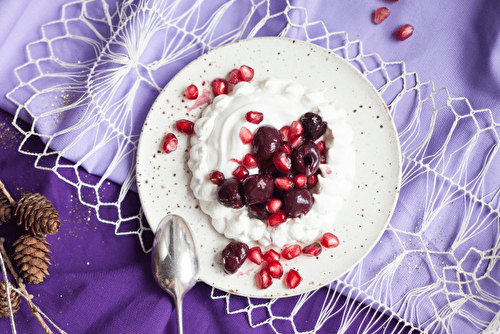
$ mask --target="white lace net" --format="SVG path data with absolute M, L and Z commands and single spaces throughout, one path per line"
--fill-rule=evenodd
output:
M 77 189 L 80 201 L 95 210 L 100 221 L 115 226 L 116 235 L 137 234 L 145 252 L 149 251 L 151 231 L 141 212 L 130 212 L 121 204 L 135 195 L 135 153 L 140 133 L 138 118 L 143 119 L 153 101 L 141 101 L 141 91 L 159 92 L 180 69 L 201 54 L 224 44 L 242 39 L 266 35 L 298 38 L 330 49 L 358 68 L 377 88 L 388 106 L 399 133 L 403 157 L 403 179 L 399 202 L 387 231 L 365 261 L 331 285 L 332 289 L 324 288 L 296 298 L 290 314 L 275 314 L 275 306 L 290 299 L 258 300 L 230 295 L 213 289 L 211 298 L 226 300 L 227 314 L 246 313 L 251 327 L 268 324 L 279 333 L 278 323 L 286 322 L 294 333 L 312 333 L 319 329 L 332 317 L 342 317 L 339 333 L 345 333 L 361 316 L 363 325 L 359 332 L 367 333 L 384 329 L 389 321 L 396 322 L 395 333 L 405 330 L 435 333 L 495 333 L 499 331 L 500 280 L 499 255 L 499 178 L 493 177 L 492 166 L 499 164 L 499 128 L 490 110 L 473 110 L 466 98 L 452 98 L 445 89 L 436 90 L 432 82 L 421 83 L 417 73 L 408 73 L 403 62 L 384 62 L 377 54 L 364 54 L 361 41 L 351 41 L 345 32 L 329 32 L 322 22 L 308 22 L 307 9 L 291 5 L 288 1 L 280 7 L 270 0 L 236 0 L 221 3 L 207 0 L 129 1 L 82 0 L 66 4 L 62 9 L 61 19 L 44 25 L 41 30 L 43 37 L 27 46 L 28 61 L 15 70 L 20 85 L 7 96 L 18 106 L 14 123 L 25 138 L 19 149 L 23 153 L 36 156 L 36 168 L 50 170 Z M 323 299 L 321 310 L 307 324 L 297 323 L 297 314 L 309 311 L 306 305 Z M 122 184 L 121 191 L 112 198 L 103 198 L 103 191 L 110 180 Z M 23 147 L 33 138 L 41 138 L 46 144 L 46 150 L 34 153 Z M 111 147 L 115 152 L 103 167 L 92 163 Z M 161 57 L 147 58 L 144 51 L 154 45 Z M 101 177 L 81 177 L 81 167 Z M 28 120 L 32 126 L 26 130 L 17 119 Z M 66 118 L 70 113 L 79 117 Z

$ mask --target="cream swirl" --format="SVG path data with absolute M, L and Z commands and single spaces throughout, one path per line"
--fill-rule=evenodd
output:
M 308 89 L 297 83 L 273 78 L 264 81 L 242 82 L 235 86 L 231 94 L 218 96 L 204 110 L 201 117 L 195 124 L 195 134 L 190 141 L 192 145 L 188 165 L 192 173 L 191 188 L 203 211 L 211 217 L 213 227 L 228 238 L 244 242 L 255 241 L 264 246 L 273 245 L 280 247 L 293 242 L 309 242 L 317 238 L 321 233 L 330 229 L 335 222 L 335 218 L 350 190 L 355 170 L 355 150 L 352 144 L 353 132 L 347 121 L 347 112 L 343 109 L 335 108 L 334 102 L 326 100 L 322 91 Z M 253 132 L 259 127 L 267 124 L 279 128 L 296 120 L 307 111 L 317 112 L 328 124 L 328 128 L 323 137 L 328 150 L 326 163 L 320 165 L 321 173 L 318 177 L 318 184 L 313 190 L 314 204 L 308 214 L 295 218 L 289 218 L 285 223 L 273 228 L 261 220 L 251 217 L 246 208 L 235 209 L 223 206 L 217 200 L 217 186 L 211 183 L 208 177 L 211 171 L 219 170 L 228 178 L 239 164 L 231 159 L 241 159 L 245 153 L 250 153 L 250 145 L 243 144 L 239 137 L 239 131 L 243 125 Z M 257 125 L 246 122 L 245 116 L 248 111 L 258 111 L 264 114 L 264 120 Z M 250 173 L 256 173 L 258 169 L 252 169 Z

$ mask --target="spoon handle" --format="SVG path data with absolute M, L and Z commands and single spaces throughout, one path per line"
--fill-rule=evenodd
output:
M 177 320 L 178 330 L 178 334 L 183 334 L 183 324 L 182 305 L 182 297 L 180 298 L 176 298 L 176 308 Z

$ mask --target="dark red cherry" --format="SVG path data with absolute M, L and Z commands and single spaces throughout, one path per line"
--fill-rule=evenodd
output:
M 228 274 L 235 274 L 247 258 L 249 250 L 249 246 L 241 242 L 233 241 L 226 246 L 222 252 L 222 262 L 224 267 L 224 271 Z
M 242 192 L 244 199 L 244 201 L 247 206 L 255 204 L 262 203 L 266 202 L 272 196 L 274 189 L 274 180 L 270 177 L 257 174 L 253 174 L 246 178 L 242 185 Z
M 292 155 L 292 159 L 293 167 L 297 174 L 304 174 L 308 177 L 316 173 L 319 167 L 321 156 L 318 146 L 311 140 L 306 141 L 294 151 Z
M 260 204 L 256 204 L 248 206 L 248 211 L 251 215 L 252 216 L 258 219 L 264 220 L 268 220 L 266 219 L 272 214 L 267 210 L 266 209 L 266 203 L 258 203 Z
M 311 140 L 315 140 L 322 136 L 325 132 L 327 128 L 327 123 L 323 121 L 322 116 L 312 112 L 308 112 L 301 116 L 300 121 L 303 127 L 303 135 L 306 139 Z
M 236 208 L 240 208 L 244 206 L 244 202 L 241 193 L 240 189 L 241 183 L 238 179 L 234 178 L 230 178 L 223 181 L 219 187 L 217 192 L 218 200 L 222 205 L 229 207 Z
M 253 147 L 253 151 L 254 155 L 257 159 L 262 161 L 271 158 L 279 150 L 281 141 L 281 135 L 279 131 L 275 128 L 269 125 L 265 125 L 258 128 L 254 135 L 252 143 Z
M 293 217 L 297 217 L 302 214 L 307 214 L 313 206 L 314 200 L 312 195 L 310 191 L 306 189 L 299 189 L 295 188 L 291 190 L 283 193 L 283 204 L 282 209 L 288 216 Z

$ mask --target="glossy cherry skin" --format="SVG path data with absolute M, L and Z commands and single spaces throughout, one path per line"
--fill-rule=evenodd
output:
M 254 134 L 252 143 L 254 156 L 259 160 L 262 161 L 266 160 L 272 157 L 279 150 L 281 141 L 281 135 L 277 129 L 269 125 L 265 125 L 258 128 Z
M 321 154 L 317 145 L 313 141 L 307 140 L 293 152 L 292 157 L 292 161 L 294 170 L 299 174 L 304 174 L 308 177 L 315 174 L 318 170 L 321 159 Z
M 257 174 L 253 174 L 246 178 L 242 185 L 242 192 L 244 199 L 244 201 L 247 206 L 255 204 L 262 203 L 266 202 L 272 196 L 274 189 L 274 180 L 270 177 Z
M 217 191 L 218 201 L 223 205 L 229 207 L 236 208 L 240 208 L 244 206 L 243 198 L 241 195 L 241 183 L 238 179 L 234 178 L 230 178 L 223 181 L 221 185 L 219 186 Z
M 314 199 L 310 191 L 306 189 L 299 189 L 295 188 L 291 190 L 283 193 L 283 204 L 282 209 L 286 214 L 287 216 L 295 218 L 302 214 L 307 214 L 313 206 Z

